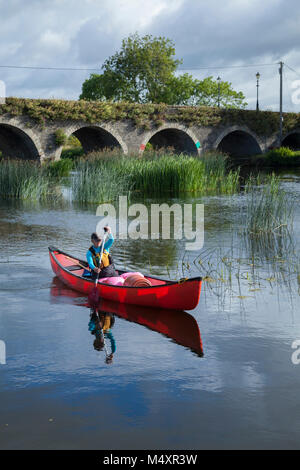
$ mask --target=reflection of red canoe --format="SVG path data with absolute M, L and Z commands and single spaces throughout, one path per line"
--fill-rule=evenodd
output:
M 168 309 L 191 310 L 195 308 L 199 301 L 202 280 L 200 277 L 182 280 L 177 282 L 163 280 L 155 277 L 145 276 L 151 283 L 152 287 L 143 287 L 115 286 L 106 284 L 99 282 L 98 287 L 99 293 L 101 298 L 123 303 Z M 84 269 L 78 265 L 87 266 L 86 262 L 65 253 L 53 247 L 49 247 L 49 252 L 52 268 L 55 274 L 70 288 L 88 295 L 94 289 L 94 281 L 83 277 Z M 124 272 L 119 270 L 120 274 Z
M 198 324 L 194 317 L 186 312 L 182 311 L 174 310 L 156 309 L 134 305 L 123 304 L 102 299 L 99 305 L 99 310 L 117 315 L 117 316 L 147 327 L 172 339 L 179 344 L 189 348 L 200 356 L 203 356 L 203 348 Z M 88 306 L 87 300 L 81 298 L 73 291 L 67 288 L 58 278 L 54 278 L 51 290 L 51 295 L 56 297 L 61 296 L 72 298 L 74 303 L 80 305 Z

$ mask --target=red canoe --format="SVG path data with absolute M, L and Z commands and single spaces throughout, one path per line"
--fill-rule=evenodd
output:
M 115 286 L 106 284 L 99 281 L 98 286 L 99 294 L 101 298 L 123 303 L 137 305 L 159 308 L 183 310 L 191 310 L 195 308 L 199 301 L 202 281 L 201 277 L 171 281 L 163 280 L 155 277 L 145 276 L 152 284 L 150 287 L 139 287 Z M 60 250 L 53 247 L 49 247 L 49 251 L 50 259 L 53 271 L 64 284 L 73 289 L 87 295 L 94 289 L 94 281 L 83 276 L 84 269 L 80 266 L 87 266 L 86 262 L 65 253 Z M 126 272 L 118 270 L 119 274 Z
M 195 318 L 185 311 L 171 310 L 162 309 L 117 303 L 109 300 L 101 299 L 97 311 L 105 313 L 111 313 L 128 321 L 139 324 L 170 338 L 178 344 L 188 348 L 199 356 L 203 357 L 203 348 L 202 341 L 198 324 Z M 73 304 L 83 307 L 88 307 L 88 303 L 82 297 L 78 297 L 79 294 L 68 288 L 55 276 L 51 288 L 51 296 L 54 298 L 63 297 L 71 299 Z

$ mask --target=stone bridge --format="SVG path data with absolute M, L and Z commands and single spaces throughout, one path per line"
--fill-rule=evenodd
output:
M 92 123 L 84 119 L 62 119 L 60 114 L 57 119 L 44 119 L 42 124 L 30 115 L 30 106 L 26 104 L 28 110 L 18 113 L 7 107 L 2 109 L 0 116 L 0 150 L 2 154 L 14 158 L 35 159 L 40 161 L 60 159 L 61 152 L 63 147 L 57 143 L 56 134 L 58 130 L 67 137 L 73 134 L 79 139 L 85 152 L 107 148 L 119 148 L 124 154 L 137 153 L 142 154 L 148 142 L 156 149 L 167 147 L 173 147 L 176 153 L 200 154 L 210 150 L 219 150 L 229 154 L 234 157 L 246 157 L 251 155 L 263 153 L 269 149 L 279 145 L 279 121 L 278 130 L 274 129 L 264 135 L 253 130 L 253 126 L 247 124 L 245 118 L 241 124 L 234 122 L 219 123 L 215 125 L 201 125 L 197 123 L 174 120 L 171 113 L 166 115 L 165 119 L 158 124 L 150 120 L 147 126 L 141 127 L 136 125 L 132 119 L 126 117 L 118 120 L 100 120 Z M 295 149 L 300 149 L 300 134 L 299 115 L 294 115 L 296 125 L 283 133 L 282 145 Z M 240 111 L 244 113 L 252 113 L 252 122 L 255 117 L 254 111 Z

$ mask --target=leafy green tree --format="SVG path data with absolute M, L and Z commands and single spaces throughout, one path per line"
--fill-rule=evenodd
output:
M 237 92 L 232 88 L 231 83 L 222 81 L 218 84 L 217 80 L 213 80 L 213 77 L 208 77 L 202 80 L 194 79 L 190 74 L 184 74 L 177 77 L 173 76 L 171 80 L 167 83 L 162 100 L 164 102 L 171 105 L 212 106 L 218 106 L 219 101 L 222 108 L 243 108 L 248 104 L 244 101 L 245 97 L 242 92 Z
M 103 71 L 101 75 L 93 74 L 83 84 L 80 99 L 93 100 L 125 101 L 143 103 L 164 103 L 172 105 L 197 105 L 218 106 L 218 82 L 211 77 L 199 80 L 186 73 L 179 76 L 175 75 L 176 69 L 182 61 L 174 58 L 175 54 L 174 42 L 166 38 L 147 35 L 141 38 L 137 33 L 123 40 L 121 50 L 106 60 L 102 67 Z M 233 90 L 230 82 L 220 82 L 220 107 L 246 107 L 244 93 Z
M 165 87 L 162 91 L 161 98 L 161 102 L 172 105 L 188 105 L 192 104 L 191 99 L 195 92 L 195 84 L 196 82 L 191 75 L 185 73 L 185 74 L 178 76 L 173 75 L 167 83 Z
M 82 85 L 82 92 L 80 96 L 80 99 L 90 100 L 92 101 L 96 101 L 100 100 L 101 101 L 106 99 L 105 92 L 105 81 L 103 77 L 103 75 L 95 74 L 91 74 L 89 79 L 85 80 L 83 84 Z
M 163 37 L 153 38 L 150 34 L 140 38 L 137 33 L 124 40 L 123 39 L 121 50 L 106 60 L 102 66 L 103 74 L 99 75 L 94 74 L 87 80 L 83 83 L 80 99 L 85 99 L 89 100 L 98 99 L 106 99 L 116 101 L 124 100 L 131 102 L 160 102 L 162 93 L 167 83 L 171 78 L 181 61 L 174 59 L 175 51 L 174 45 L 172 41 Z
M 220 84 L 218 86 L 217 80 L 213 80 L 213 77 L 208 77 L 200 81 L 197 79 L 195 86 L 194 94 L 191 96 L 192 104 L 196 105 L 217 106 L 218 104 L 218 100 L 220 97 L 220 106 L 226 108 L 243 108 L 247 105 L 244 94 L 236 91 L 232 88 L 231 83 L 224 81 L 220 81 Z M 220 94 L 219 92 L 218 87 L 220 87 Z

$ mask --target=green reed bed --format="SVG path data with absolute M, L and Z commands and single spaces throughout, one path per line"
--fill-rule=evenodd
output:
M 192 192 L 196 192 L 200 194 L 217 193 L 232 193 L 237 190 L 236 181 L 232 181 L 232 172 L 226 174 L 224 162 L 221 156 L 216 163 L 214 160 L 214 167 L 211 167 L 208 162 L 209 158 L 203 159 L 196 157 L 181 155 L 163 155 L 158 158 L 146 159 L 133 159 L 129 161 L 123 160 L 120 167 L 120 171 L 126 171 L 130 178 L 134 189 L 142 192 L 148 195 L 153 195 L 169 193 L 176 196 L 182 193 Z M 215 160 L 213 156 L 211 158 Z
M 257 186 L 257 179 L 250 177 L 245 186 L 246 201 L 245 216 L 245 220 L 243 224 L 244 233 L 254 236 L 259 236 L 272 233 L 282 235 L 284 231 L 292 229 L 295 201 L 285 192 L 280 187 L 280 182 L 278 177 L 273 174 L 267 177 L 264 185 Z
M 49 179 L 49 178 L 37 163 L 28 161 L 18 160 L 0 160 L 0 198 L 5 199 L 12 198 L 33 200 L 37 201 L 51 197 L 57 197 L 54 186 Z
M 104 163 L 99 166 L 99 162 L 91 161 L 80 161 L 77 166 L 72 181 L 72 188 L 73 200 L 82 203 L 100 203 L 113 201 L 117 196 L 128 193 L 130 189 L 128 177 L 124 174 L 120 174 L 114 173 L 110 167 Z
M 112 174 L 116 177 L 121 178 L 126 176 L 126 180 L 129 186 L 132 190 L 141 192 L 145 195 L 150 196 L 160 195 L 168 193 L 174 196 L 184 193 L 193 192 L 200 194 L 232 194 L 239 189 L 239 170 L 231 171 L 226 171 L 227 161 L 225 156 L 221 154 L 208 154 L 203 157 L 196 157 L 190 156 L 169 154 L 157 155 L 153 153 L 142 157 L 138 156 L 122 156 L 113 154 L 110 158 L 108 154 L 95 152 L 88 156 L 86 165 L 91 168 L 98 167 L 102 171 L 106 170 L 106 175 Z M 88 177 L 85 182 L 88 184 Z M 91 177 L 94 177 L 91 172 Z

